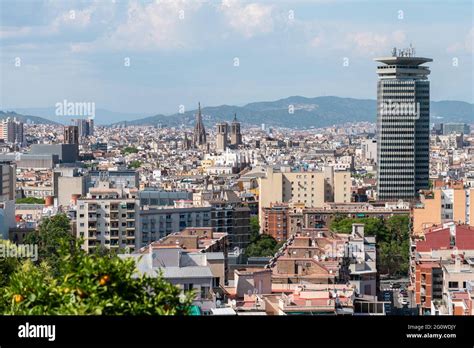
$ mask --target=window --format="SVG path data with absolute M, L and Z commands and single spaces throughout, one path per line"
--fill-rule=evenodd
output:
M 449 282 L 448 285 L 449 288 L 458 288 L 458 282 Z
M 207 298 L 209 294 L 209 290 L 210 288 L 206 286 L 202 286 L 201 289 L 201 298 Z

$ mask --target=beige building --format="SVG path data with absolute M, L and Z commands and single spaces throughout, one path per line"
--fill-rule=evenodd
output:
M 422 235 L 424 229 L 447 222 L 454 222 L 474 226 L 474 188 L 464 188 L 461 182 L 441 183 L 437 182 L 432 190 L 424 192 L 420 197 L 420 203 L 414 206 L 412 210 L 413 233 L 416 235 Z
M 75 196 L 81 196 L 86 194 L 86 181 L 84 176 L 61 176 L 57 178 L 57 206 L 68 206 L 75 203 Z
M 116 189 L 104 187 L 100 187 L 90 189 L 89 194 L 85 197 L 78 199 L 77 204 L 76 231 L 78 238 L 84 238 L 84 243 L 83 248 L 87 251 L 100 246 L 110 249 L 128 249 L 132 252 L 140 246 L 139 219 L 139 201 L 136 189 L 120 189 Z
M 267 168 L 266 176 L 259 178 L 259 214 L 260 226 L 263 226 L 263 208 L 269 208 L 272 203 L 298 203 L 310 208 L 321 207 L 327 202 L 347 203 L 351 201 L 351 189 L 352 183 L 349 171 L 334 171 L 333 167 L 328 167 L 321 171 L 305 172 L 277 171 L 271 167 Z

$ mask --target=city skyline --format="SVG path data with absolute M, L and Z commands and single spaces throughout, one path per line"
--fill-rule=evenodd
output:
M 375 99 L 376 76 L 372 58 L 389 53 L 393 46 L 403 48 L 413 43 L 420 55 L 434 57 L 432 100 L 458 100 L 472 102 L 472 40 L 474 33 L 468 0 L 448 5 L 434 0 L 429 7 L 416 3 L 387 1 L 382 9 L 373 1 L 333 1 L 285 3 L 224 1 L 196 2 L 143 2 L 131 1 L 77 2 L 25 2 L 20 5 L 7 1 L 2 3 L 2 29 L 3 49 L 1 53 L 2 87 L 1 109 L 51 107 L 63 100 L 96 102 L 96 107 L 115 111 L 149 114 L 170 114 L 178 111 L 181 104 L 190 110 L 199 98 L 204 105 L 241 104 L 258 100 L 274 100 L 292 95 L 320 96 L 331 95 Z M 436 34 L 436 43 L 425 39 Z

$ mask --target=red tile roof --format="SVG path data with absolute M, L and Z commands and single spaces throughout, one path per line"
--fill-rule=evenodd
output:
M 467 226 L 457 226 L 456 229 L 456 247 L 461 250 L 474 250 L 474 229 L 470 228 Z
M 438 230 L 432 231 L 432 230 L 425 232 L 425 240 L 416 242 L 416 250 L 420 252 L 428 252 L 432 250 L 446 249 L 450 249 L 450 232 L 449 227 L 445 229 Z
M 432 250 L 451 249 L 451 241 L 450 230 L 449 228 L 433 229 L 432 228 L 425 232 L 425 240 L 416 242 L 416 249 L 420 252 L 428 252 Z M 460 250 L 474 250 L 474 229 L 467 225 L 456 225 L 455 240 L 455 246 Z

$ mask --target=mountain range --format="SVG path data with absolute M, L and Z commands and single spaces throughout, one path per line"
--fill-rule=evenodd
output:
M 231 122 L 235 113 L 240 123 L 252 125 L 263 125 L 292 128 L 304 128 L 321 127 L 342 124 L 349 122 L 375 122 L 376 116 L 376 101 L 369 99 L 359 99 L 328 96 L 309 98 L 298 96 L 293 96 L 279 100 L 263 102 L 255 102 L 240 106 L 224 105 L 206 107 L 202 108 L 203 120 L 207 127 L 213 126 L 217 122 L 224 121 Z M 105 125 L 160 125 L 164 127 L 179 126 L 193 126 L 197 110 L 190 110 L 185 112 L 168 115 L 159 114 L 142 118 L 137 114 L 117 113 L 107 110 L 97 109 L 95 123 Z M 431 101 L 431 122 L 436 123 L 457 122 L 474 123 L 474 104 L 461 101 Z M 43 122 L 36 116 L 27 116 L 16 114 L 18 118 L 29 118 L 36 123 L 50 123 L 56 122 L 65 124 L 71 122 L 63 116 L 45 116 L 43 109 L 42 114 L 34 113 L 45 118 Z M 0 118 L 5 118 L 6 113 L 1 112 Z M 47 115 L 54 115 L 54 109 L 52 112 Z M 20 112 L 22 110 L 18 109 L 14 111 Z

